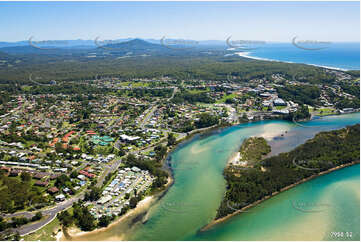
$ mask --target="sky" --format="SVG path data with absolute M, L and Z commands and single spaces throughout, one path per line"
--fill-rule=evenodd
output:
M 32 35 L 34 40 L 60 40 L 83 39 L 93 40 L 97 37 L 106 40 L 126 38 L 160 39 L 164 36 L 168 38 L 177 38 L 197 40 L 224 40 L 232 35 L 232 39 L 245 40 L 256 40 L 288 42 L 297 35 L 299 39 L 308 40 L 341 42 L 346 41 L 359 42 L 360 34 L 360 2 L 354 2 L 0 2 L 0 41 L 13 41 L 28 40 Z

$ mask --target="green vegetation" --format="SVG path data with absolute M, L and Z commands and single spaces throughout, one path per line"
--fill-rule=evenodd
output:
M 115 219 L 113 218 L 115 217 L 111 216 L 104 215 L 99 218 L 98 227 L 106 227 Z
M 199 120 L 198 120 L 194 122 L 195 126 L 197 129 L 202 128 L 209 127 L 219 123 L 219 120 L 217 116 L 212 115 L 208 113 L 203 113 L 199 115 Z
M 44 241 L 55 241 L 55 235 L 58 231 L 60 228 L 60 223 L 58 219 L 56 217 L 55 219 L 40 230 L 25 236 L 22 238 L 26 241 L 39 241 L 37 240 Z
M 169 133 L 168 136 L 168 140 L 167 145 L 170 146 L 177 144 L 176 143 L 176 138 L 174 134 L 173 133 Z
M 224 198 L 218 210 L 216 218 L 221 218 L 235 211 L 267 196 L 301 180 L 310 176 L 337 166 L 360 160 L 360 125 L 356 124 L 339 130 L 318 133 L 315 137 L 291 151 L 267 158 L 260 162 L 253 168 L 233 170 L 235 169 L 226 168 L 224 172 L 225 179 L 227 180 L 227 190 Z
M 44 189 L 37 187 L 32 184 L 31 178 L 27 175 L 22 175 L 21 178 L 23 179 L 19 179 L 19 177 L 10 177 L 6 176 L 3 172 L 0 172 L 0 211 L 7 213 L 13 213 L 19 210 L 23 210 L 27 208 L 32 204 L 46 203 L 50 202 L 49 199 L 43 196 L 42 191 Z
M 154 148 L 155 156 L 155 160 L 159 162 L 161 162 L 164 157 L 166 156 L 167 152 L 167 147 L 162 145 L 159 145 Z
M 225 95 L 220 99 L 215 102 L 217 103 L 229 103 L 232 101 L 229 101 L 236 97 L 236 94 L 232 93 L 233 94 Z
M 174 56 L 157 56 L 126 58 L 121 59 L 110 56 L 106 58 L 102 57 L 91 59 L 85 58 L 81 55 L 61 55 L 61 53 L 55 57 L 44 53 L 40 55 L 32 54 L 8 57 L 20 59 L 23 61 L 12 66 L 0 66 L 0 83 L 6 84 L 10 84 L 15 82 L 19 84 L 26 84 L 30 83 L 29 78 L 30 73 L 41 78 L 38 82 L 47 83 L 51 80 L 65 80 L 70 81 L 96 79 L 96 77 L 118 77 L 124 79 L 137 77 L 142 78 L 153 78 L 163 76 L 168 76 L 175 79 L 186 79 L 193 78 L 207 80 L 227 80 L 227 76 L 232 76 L 234 80 L 246 81 L 253 78 L 270 78 L 272 74 L 281 73 L 287 78 L 304 82 L 317 83 L 329 83 L 335 80 L 335 76 L 324 72 L 322 68 L 300 64 L 262 61 L 232 56 L 224 57 L 225 51 L 214 51 L 213 55 L 197 53 L 194 55 L 189 55 L 190 53 L 183 51 L 174 52 Z M 51 61 L 52 65 L 47 64 Z
M 167 183 L 168 175 L 168 173 L 162 169 L 162 162 L 159 160 L 158 162 L 154 162 L 153 160 L 141 158 L 136 158 L 133 154 L 129 154 L 126 158 L 125 161 L 128 166 L 133 167 L 131 166 L 136 166 L 141 169 L 144 170 L 148 170 L 152 175 L 156 176 L 156 180 L 152 183 L 152 188 L 156 189 L 161 187 Z
M 271 152 L 271 146 L 267 144 L 267 141 L 262 137 L 250 137 L 243 141 L 242 145 L 240 149 L 241 159 L 250 163 L 253 164 L 260 161 L 264 155 L 266 155 Z
M 84 201 L 96 201 L 101 198 L 102 189 L 95 186 L 91 186 L 93 187 L 90 187 L 90 193 L 86 192 L 84 197 Z
M 66 210 L 61 212 L 57 215 L 57 219 L 58 219 L 60 224 L 65 228 L 68 228 L 69 227 L 74 223 L 72 215 L 67 211 L 69 210 Z
M 291 113 L 288 115 L 284 117 L 284 119 L 292 121 L 296 121 L 305 120 L 309 119 L 311 116 L 310 112 L 309 114 L 309 110 L 308 106 L 304 105 L 301 105 L 296 112 Z
M 320 108 L 316 110 L 315 108 L 313 111 L 314 113 L 319 116 L 323 116 L 327 115 L 336 114 L 336 110 L 333 108 Z
M 76 225 L 78 227 L 83 231 L 91 231 L 98 227 L 105 227 L 109 225 L 116 217 L 115 215 L 111 216 L 108 216 L 104 215 L 97 220 L 94 216 L 90 213 L 89 208 L 84 205 L 83 202 L 79 201 L 78 203 L 74 203 L 72 209 L 71 213 L 67 210 L 66 210 L 58 214 L 57 218 L 59 219 L 60 223 L 64 228 L 68 228 L 72 226 L 72 225 Z
M 119 96 L 123 96 L 140 98 L 149 97 L 158 97 L 169 98 L 171 95 L 173 91 L 174 90 L 170 88 L 167 88 L 163 89 L 132 89 L 130 90 L 126 89 L 118 90 L 116 94 Z
M 326 92 L 329 97 L 331 102 L 335 104 L 335 107 L 339 109 L 348 108 L 353 108 L 358 109 L 360 106 L 360 101 L 359 97 L 360 87 L 356 85 L 355 86 L 341 85 L 341 88 L 346 91 L 349 92 L 351 92 L 354 96 L 355 94 L 355 98 L 350 99 L 346 97 L 337 95 L 333 92 L 331 90 L 327 90 Z
M 187 102 L 193 104 L 200 102 L 203 103 L 213 103 L 214 101 L 213 99 L 209 97 L 208 93 L 204 92 L 198 92 L 194 93 L 187 91 L 183 91 L 175 94 L 174 98 L 172 100 L 173 103 L 183 103 Z
M 29 219 L 25 217 L 13 217 L 12 216 L 11 221 L 7 221 L 0 217 L 0 232 L 8 230 L 8 229 L 21 227 L 23 225 L 33 222 L 41 220 L 43 217 L 43 216 L 41 212 L 37 212 L 31 219 Z
M 94 216 L 90 213 L 89 209 L 80 202 L 78 203 L 74 203 L 73 206 L 73 217 L 75 221 L 75 224 L 83 231 L 91 231 L 95 229 L 96 227 L 96 220 Z
M 300 86 L 296 86 L 292 85 L 294 86 L 277 87 L 277 90 L 280 98 L 284 99 L 288 101 L 292 101 L 299 104 L 307 104 L 313 106 L 320 103 L 315 99 L 319 98 L 319 97 L 321 93 L 319 88 L 314 86 L 310 86 L 304 85 Z

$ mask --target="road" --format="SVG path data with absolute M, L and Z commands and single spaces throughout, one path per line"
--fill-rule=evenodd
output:
M 158 106 L 156 105 L 155 105 L 151 107 L 150 111 L 148 111 L 145 117 L 141 123 L 140 126 L 141 128 L 145 128 L 144 127 L 152 116 L 153 116 L 154 111 L 156 110 Z
M 72 198 L 60 203 L 59 203 L 54 207 L 49 209 L 41 210 L 42 213 L 44 218 L 37 222 L 30 224 L 25 225 L 19 228 L 13 229 L 14 232 L 17 232 L 22 236 L 32 233 L 40 229 L 55 219 L 58 213 L 62 211 L 67 209 L 73 205 L 73 203 L 78 201 L 79 200 L 84 198 L 85 191 L 82 191 L 82 192 Z M 22 216 L 27 218 L 31 218 L 38 211 L 33 211 L 35 212 L 22 212 L 6 215 L 4 215 L 4 217 L 9 218 L 17 216 Z
M 174 98 L 176 91 L 177 93 L 178 87 L 174 87 L 172 95 L 168 100 L 169 101 Z
M 150 108 L 150 111 L 147 112 L 146 116 L 143 120 L 140 125 L 141 128 L 145 128 L 143 127 L 148 123 L 149 119 L 151 119 L 155 110 L 156 110 L 158 106 L 156 105 L 155 105 Z M 174 87 L 173 90 L 173 92 L 171 96 L 168 100 L 169 101 L 174 98 L 176 91 L 177 93 L 178 87 Z
M 18 232 L 22 236 L 32 233 L 40 229 L 55 219 L 58 213 L 62 211 L 67 209 L 73 205 L 73 203 L 83 199 L 86 189 L 77 195 L 63 202 L 59 203 L 55 206 L 51 208 L 33 211 L 34 212 L 29 212 L 25 211 L 12 214 L 2 214 L 2 216 L 6 218 L 19 217 L 25 217 L 30 219 L 34 216 L 36 212 L 41 211 L 44 218 L 37 222 L 30 224 L 25 225 L 19 228 L 13 229 L 14 232 Z M 121 159 L 117 160 L 110 166 L 106 169 L 102 176 L 100 176 L 96 186 L 101 186 L 106 176 L 112 171 L 116 171 L 121 163 Z
M 228 110 L 229 110 L 230 114 L 228 118 L 232 123 L 237 122 L 238 122 L 239 117 L 235 108 L 230 105 L 226 105 Z
M 103 184 L 105 177 L 111 172 L 117 171 L 122 161 L 122 159 L 119 159 L 114 162 L 113 163 L 112 165 L 107 167 L 105 170 L 105 171 L 99 178 L 97 182 L 96 187 L 101 187 Z

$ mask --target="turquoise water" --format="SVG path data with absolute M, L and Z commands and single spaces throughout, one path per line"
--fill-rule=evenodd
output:
M 315 179 L 309 182 L 300 185 L 295 188 L 282 193 L 276 196 L 254 208 L 250 212 L 242 214 L 233 218 L 225 223 L 218 225 L 206 232 L 196 234 L 187 238 L 189 240 L 360 240 L 359 230 L 360 226 L 360 196 L 359 192 L 360 186 L 360 165 L 355 165 Z M 344 232 L 344 237 L 338 237 L 332 236 L 331 232 Z M 352 232 L 352 237 L 346 237 L 346 232 Z
M 269 60 L 273 60 L 289 62 L 309 64 L 349 70 L 360 70 L 360 43 L 332 43 L 320 45 L 310 46 L 305 45 L 304 47 L 316 48 L 320 47 L 325 48 L 320 50 L 307 50 L 295 47 L 291 42 L 289 43 L 269 43 L 261 45 L 257 49 L 250 51 L 249 56 Z
M 326 117 L 303 123 L 303 127 L 284 121 L 263 121 L 221 129 L 206 135 L 199 135 L 177 148 L 170 156 L 170 161 L 174 169 L 174 184 L 160 201 L 150 210 L 147 223 L 134 225 L 126 234 L 126 240 L 316 240 L 343 239 L 329 237 L 331 232 L 352 232 L 352 240 L 359 239 L 359 209 L 360 201 L 359 166 L 350 167 L 318 178 L 285 192 L 238 216 L 205 232 L 198 232 L 201 228 L 212 220 L 220 203 L 225 190 L 225 182 L 222 173 L 227 161 L 239 147 L 244 139 L 251 136 L 263 136 L 270 141 L 274 154 L 289 150 L 308 139 L 321 130 L 327 130 L 336 129 L 360 122 L 359 113 L 346 115 Z

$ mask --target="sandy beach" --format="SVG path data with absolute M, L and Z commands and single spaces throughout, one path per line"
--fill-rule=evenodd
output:
M 118 219 L 112 222 L 108 227 L 104 228 L 99 228 L 95 230 L 89 232 L 81 231 L 79 228 L 75 227 L 68 228 L 66 232 L 63 232 L 59 240 L 62 241 L 85 240 L 83 239 L 90 240 L 91 240 L 92 236 L 96 235 L 100 232 L 104 232 L 110 228 L 137 214 L 138 214 L 150 206 L 155 199 L 155 197 L 153 196 L 147 196 L 137 204 L 136 208 L 132 209 Z M 120 234 L 118 237 L 117 235 L 117 240 L 121 240 L 122 236 Z M 111 238 L 107 239 L 110 240 L 114 240 Z M 59 238 L 59 236 L 56 237 Z
M 237 152 L 233 154 L 229 160 L 228 159 L 227 165 L 233 164 L 239 161 L 241 157 L 240 152 Z
M 173 179 L 170 177 L 168 177 L 168 181 L 166 185 L 164 190 L 159 193 L 155 195 L 147 196 L 137 204 L 136 208 L 130 210 L 127 213 L 111 223 L 111 224 L 104 228 L 99 228 L 95 230 L 87 232 L 83 231 L 76 227 L 69 228 L 65 231 L 61 232 L 60 231 L 61 235 L 57 235 L 58 241 L 75 241 L 98 240 L 105 240 L 110 241 L 123 240 L 126 233 L 118 233 L 115 235 L 108 235 L 107 231 L 116 226 L 121 228 L 123 223 L 125 228 L 129 222 L 135 218 L 139 215 L 148 211 L 153 204 L 161 197 L 164 192 L 166 192 L 173 182 Z
M 250 56 L 250 52 L 236 52 L 235 54 L 239 56 L 251 59 L 263 61 L 281 62 L 285 63 L 289 63 L 294 64 L 298 62 L 287 61 L 283 61 L 272 59 L 258 57 L 252 56 Z M 335 70 L 344 71 L 348 71 L 347 69 L 334 67 L 327 66 L 314 64 L 306 63 L 301 63 L 304 64 L 313 66 L 318 67 Z
M 274 139 L 276 137 L 283 135 L 291 129 L 291 127 L 282 125 L 282 124 L 269 123 L 262 126 L 263 131 L 262 134 L 257 135 L 258 137 L 262 137 L 268 141 L 270 141 Z

